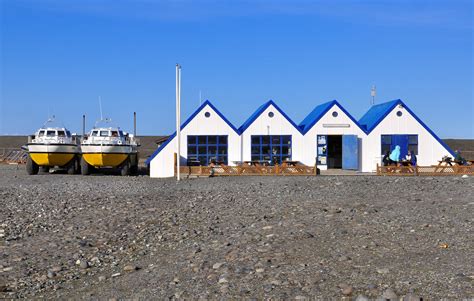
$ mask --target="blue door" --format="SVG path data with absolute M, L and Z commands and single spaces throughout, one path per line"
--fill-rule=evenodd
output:
M 357 135 L 342 135 L 342 169 L 357 170 L 359 169 L 358 140 Z
M 393 135 L 392 138 L 392 150 L 394 149 L 396 145 L 400 146 L 400 161 L 403 157 L 404 159 L 407 155 L 408 149 L 408 135 Z

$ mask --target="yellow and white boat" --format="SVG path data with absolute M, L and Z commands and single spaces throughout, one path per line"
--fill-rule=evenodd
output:
M 101 127 L 97 128 L 93 128 L 83 140 L 81 144 L 82 157 L 81 162 L 81 171 L 83 175 L 88 175 L 93 168 L 102 168 L 106 167 L 115 168 L 120 168 L 122 175 L 135 174 L 138 170 L 138 143 L 136 138 L 132 135 L 124 132 L 118 127 Z
M 80 147 L 76 142 L 76 137 L 73 137 L 69 131 L 63 127 L 49 127 L 43 126 L 34 135 L 29 137 L 29 142 L 24 148 L 28 151 L 29 155 L 27 160 L 26 169 L 28 174 L 33 175 L 38 173 L 40 168 L 46 172 L 51 168 L 54 167 L 66 168 L 69 174 L 73 174 L 79 172 L 79 163 Z

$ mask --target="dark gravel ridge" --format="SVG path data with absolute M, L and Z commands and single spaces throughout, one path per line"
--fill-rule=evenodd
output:
M 30 176 L 10 166 L 0 166 L 0 298 L 127 298 L 143 298 L 230 299 L 241 298 L 302 299 L 306 297 L 359 299 L 384 297 L 463 298 L 474 298 L 474 177 L 403 178 L 370 176 L 268 177 L 215 178 L 185 180 L 178 184 L 173 180 L 152 179 L 148 177 L 92 176 L 88 177 L 57 174 Z

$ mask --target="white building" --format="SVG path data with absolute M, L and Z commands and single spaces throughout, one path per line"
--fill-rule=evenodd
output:
M 356 170 L 364 172 L 373 172 L 387 150 L 391 150 L 398 144 L 401 148 L 401 156 L 405 157 L 409 149 L 417 155 L 419 165 L 433 165 L 444 156 L 453 156 L 453 152 L 399 99 L 373 106 L 358 122 L 335 100 L 319 105 L 298 125 L 274 103 L 270 100 L 255 111 L 238 129 L 231 123 L 207 100 L 181 125 L 181 165 L 207 165 L 211 160 L 229 165 L 234 165 L 244 161 L 262 161 L 274 164 L 287 160 L 298 161 L 306 165 L 316 165 L 321 169 L 339 168 Z M 174 173 L 176 146 L 176 132 L 147 159 L 151 177 L 172 177 Z

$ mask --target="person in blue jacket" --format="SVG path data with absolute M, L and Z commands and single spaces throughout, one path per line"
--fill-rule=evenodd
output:
M 398 163 L 400 160 L 400 146 L 398 145 L 396 145 L 394 151 L 393 149 L 389 157 L 390 161 L 395 164 L 398 165 Z

